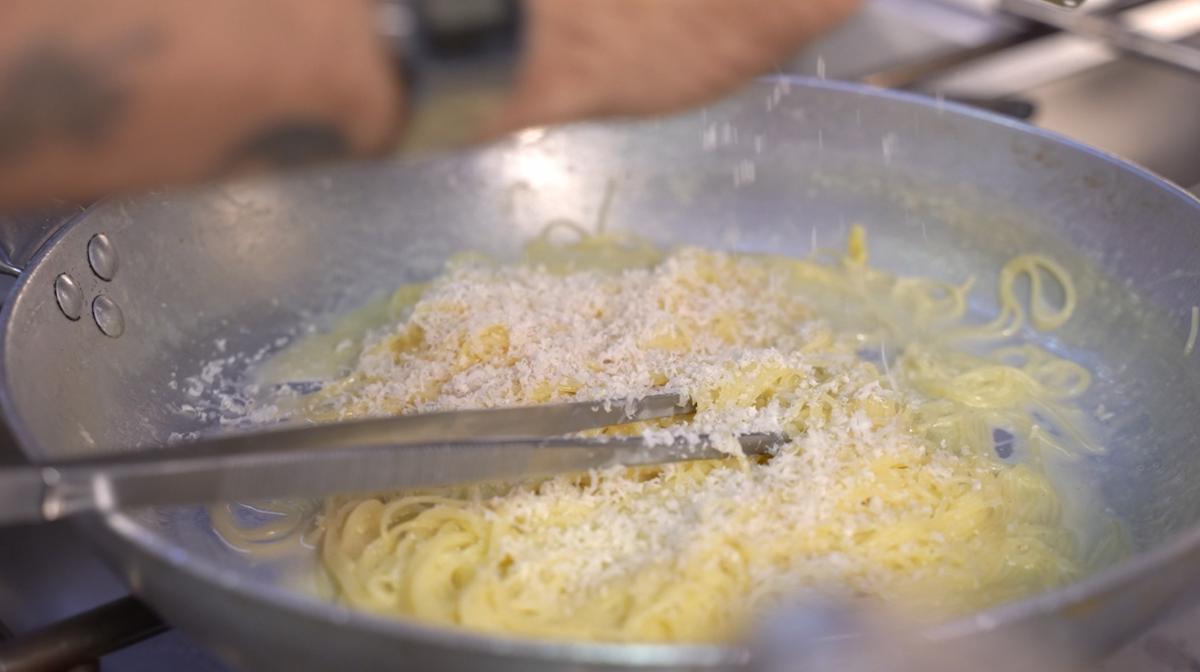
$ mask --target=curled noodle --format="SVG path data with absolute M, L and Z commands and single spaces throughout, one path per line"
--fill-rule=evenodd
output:
M 625 306 L 599 300 L 632 287 L 655 293 L 648 309 L 661 323 L 646 324 L 637 346 L 662 363 L 682 362 L 709 347 L 709 377 L 690 378 L 677 371 L 647 371 L 645 390 L 684 388 L 699 408 L 693 422 L 732 413 L 772 418 L 793 440 L 767 460 L 732 459 L 563 476 L 530 483 L 327 499 L 322 517 L 321 560 L 342 601 L 368 610 L 491 632 L 561 640 L 691 642 L 727 641 L 755 615 L 798 590 L 821 590 L 898 601 L 937 616 L 956 614 L 1032 594 L 1082 575 L 1088 553 L 1063 522 L 1062 501 L 1042 468 L 1046 454 L 1074 457 L 1100 450 L 1076 404 L 1092 383 L 1087 368 L 1015 338 L 1026 323 L 1038 330 L 1058 329 L 1071 317 L 1079 297 L 1063 266 L 1041 255 L 1016 256 L 1000 271 L 997 318 L 981 326 L 967 325 L 967 297 L 974 283 L 892 276 L 870 266 L 864 231 L 853 230 L 846 253 L 829 263 L 687 250 L 666 254 L 642 241 L 559 222 L 549 227 L 526 248 L 526 272 L 502 282 L 533 282 L 546 293 L 582 274 L 595 278 L 600 298 L 578 295 L 580 309 L 601 322 Z M 471 292 L 437 290 L 455 283 L 454 275 L 411 299 L 403 316 L 363 348 L 362 362 L 384 362 L 329 382 L 309 400 L 310 418 L 331 419 L 441 407 L 456 385 L 484 384 L 509 370 L 539 370 L 516 353 L 516 325 L 473 329 L 439 316 L 471 314 Z M 587 376 L 615 364 L 578 359 L 576 376 L 515 374 L 505 389 L 511 403 L 542 403 L 587 394 Z M 384 373 L 432 361 L 415 386 L 390 387 Z M 614 431 L 666 432 L 685 426 L 662 421 Z M 1007 461 L 997 456 L 997 435 L 1006 437 L 1018 454 Z M 536 313 L 540 328 L 568 330 L 553 314 Z M 1031 287 L 1028 307 L 1019 299 L 1017 285 L 1023 277 Z M 471 279 L 504 270 L 462 270 Z M 1048 299 L 1055 285 L 1064 298 L 1057 308 Z M 535 307 L 541 297 L 534 291 L 520 299 Z M 635 351 L 623 365 L 641 366 Z

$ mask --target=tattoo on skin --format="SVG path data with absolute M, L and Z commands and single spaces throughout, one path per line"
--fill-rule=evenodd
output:
M 160 30 L 146 26 L 127 31 L 112 41 L 82 51 L 66 40 L 47 38 L 31 44 L 6 67 L 0 67 L 0 166 L 29 158 L 48 146 L 62 146 L 85 150 L 99 148 L 122 123 L 134 94 L 125 78 L 130 67 L 156 54 L 167 41 Z M 300 118 L 283 120 L 258 128 L 230 151 L 217 167 L 220 174 L 249 169 L 274 169 L 309 164 L 350 155 L 351 146 L 344 133 L 332 123 Z
M 350 145 L 342 131 L 332 124 L 318 121 L 293 120 L 280 122 L 261 128 L 237 145 L 220 167 L 220 173 L 257 168 L 276 169 L 305 165 L 344 157 L 350 153 Z
M 139 28 L 127 33 L 95 53 L 80 53 L 61 40 L 47 39 L 32 45 L 17 56 L 8 68 L 0 70 L 0 164 L 24 159 L 44 145 L 62 143 L 84 149 L 92 148 L 102 143 L 119 123 L 129 100 L 129 93 L 117 80 L 115 71 L 128 60 L 147 56 L 161 47 L 163 36 L 153 29 Z

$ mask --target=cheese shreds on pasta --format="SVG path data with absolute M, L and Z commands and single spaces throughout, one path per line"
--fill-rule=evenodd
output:
M 1053 329 L 1068 320 L 1076 299 L 1069 275 L 1055 261 L 1031 254 L 1012 260 L 1001 276 L 999 317 L 991 323 L 967 324 L 965 297 L 971 285 L 888 275 L 869 266 L 864 233 L 856 227 L 846 254 L 822 262 L 684 248 L 661 254 L 642 244 L 599 234 L 564 243 L 538 238 L 524 263 L 508 266 L 465 256 L 428 284 L 399 290 L 391 301 L 392 323 L 361 336 L 361 352 L 344 374 L 294 402 L 288 413 L 314 421 L 587 399 L 620 399 L 670 391 L 692 398 L 698 411 L 691 417 L 610 428 L 605 432 L 643 435 L 651 442 L 709 435 L 729 450 L 730 459 L 566 475 L 537 481 L 328 499 L 321 521 L 320 557 L 340 599 L 364 609 L 491 632 L 561 640 L 633 642 L 718 642 L 736 638 L 754 616 L 802 592 L 899 602 L 936 618 L 959 614 L 1046 590 L 1082 574 L 1080 543 L 1063 521 L 1060 499 L 1043 469 L 1043 456 L 1100 450 L 1073 402 L 1091 383 L 1085 368 L 1016 339 L 1023 325 Z M 742 456 L 734 437 L 747 432 L 779 432 L 792 439 L 768 458 Z M 1030 312 L 1016 299 L 1012 284 L 1024 274 L 1033 286 Z M 1066 301 L 1055 308 L 1046 297 L 1052 284 Z

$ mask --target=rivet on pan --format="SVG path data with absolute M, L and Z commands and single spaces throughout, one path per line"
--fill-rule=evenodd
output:
M 118 338 L 123 334 L 125 326 L 123 314 L 119 306 L 111 299 L 103 294 L 93 299 L 92 308 L 93 318 L 101 331 L 106 335 L 113 338 Z
M 109 238 L 104 233 L 97 233 L 89 241 L 87 247 L 87 254 L 90 267 L 97 276 L 103 280 L 108 281 L 114 277 L 118 267 L 118 256 Z
M 69 319 L 73 321 L 80 319 L 84 304 L 84 298 L 81 288 L 70 275 L 63 273 L 58 275 L 54 283 L 54 291 L 58 306 L 64 315 Z

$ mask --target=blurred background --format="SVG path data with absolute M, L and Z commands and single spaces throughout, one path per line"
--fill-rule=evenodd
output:
M 1171 67 L 1124 55 L 1094 41 L 1072 36 L 1013 14 L 1032 4 L 991 0 L 870 0 L 862 12 L 833 34 L 799 55 L 789 67 L 794 72 L 837 79 L 855 80 L 987 103 L 1005 99 L 1031 105 L 1031 122 L 1128 159 L 1186 187 L 1200 183 L 1200 72 Z M 1089 0 L 1079 11 L 1099 16 L 1153 38 L 1200 49 L 1200 3 L 1195 0 Z M 1190 63 L 1200 63 L 1194 51 Z
M 784 69 L 795 74 L 858 81 L 926 93 L 996 110 L 1131 160 L 1185 187 L 1200 185 L 1200 67 L 1189 71 L 1186 62 L 1172 66 L 1138 57 L 1022 16 L 1021 6 L 998 0 L 870 0 L 859 16 L 795 57 Z M 24 633 L 126 594 L 117 580 L 66 526 L 54 525 L 0 530 L 0 640 Z M 1200 0 L 1089 0 L 1081 11 L 1110 23 L 1089 26 L 1124 26 L 1160 42 L 1194 47 L 1192 65 L 1200 51 Z M 1200 670 L 1200 610 L 1176 615 L 1105 661 L 1099 668 L 1108 672 Z M 177 633 L 168 631 L 104 657 L 98 668 L 110 672 L 160 671 L 195 672 L 225 669 Z M 18 459 L 10 437 L 0 428 L 0 464 Z M 113 612 L 111 619 L 139 618 L 136 609 Z

